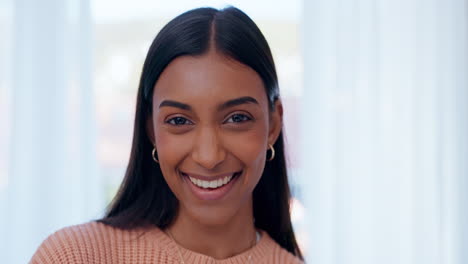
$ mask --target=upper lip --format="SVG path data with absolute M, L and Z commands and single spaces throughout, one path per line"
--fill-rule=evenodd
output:
M 201 180 L 207 181 L 211 181 L 226 178 L 224 177 L 230 176 L 236 173 L 241 172 L 239 171 L 233 172 L 221 174 L 211 176 L 207 176 L 193 173 L 189 173 L 183 172 L 181 170 L 181 173 L 186 175 L 192 178 L 195 178 Z

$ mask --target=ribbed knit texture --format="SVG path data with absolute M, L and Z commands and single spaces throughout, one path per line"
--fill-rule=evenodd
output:
M 179 246 L 165 233 L 157 228 L 148 229 L 124 230 L 116 228 L 97 222 L 91 222 L 85 224 L 64 228 L 49 236 L 40 246 L 30 261 L 32 264 L 55 263 L 81 263 L 110 263 L 114 264 L 125 263 L 175 263 L 181 263 L 178 253 L 178 247 L 186 263 L 203 264 L 207 263 L 212 264 L 244 264 L 249 263 L 248 258 L 251 254 L 251 263 L 286 264 L 297 264 L 302 262 L 297 258 L 281 247 L 265 232 L 261 230 L 261 238 L 255 246 L 249 250 L 238 255 L 222 260 L 217 260 L 211 257 L 188 250 Z

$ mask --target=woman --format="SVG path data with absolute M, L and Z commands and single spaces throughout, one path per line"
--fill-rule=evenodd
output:
M 31 263 L 302 263 L 302 257 L 292 228 L 289 211 L 290 194 L 287 176 L 282 131 L 282 110 L 275 67 L 267 42 L 253 21 L 241 11 L 233 7 L 224 9 L 200 8 L 189 11 L 170 21 L 155 38 L 146 57 L 139 86 L 131 156 L 124 180 L 105 217 L 98 221 L 62 229 L 46 239 L 33 257 Z

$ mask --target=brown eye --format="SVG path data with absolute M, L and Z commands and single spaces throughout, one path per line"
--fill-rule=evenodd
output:
M 252 120 L 249 116 L 242 114 L 235 114 L 230 117 L 230 118 L 226 120 L 226 123 L 241 123 Z
M 175 117 L 166 121 L 166 123 L 177 126 L 186 125 L 194 124 L 192 122 L 187 119 L 183 117 Z

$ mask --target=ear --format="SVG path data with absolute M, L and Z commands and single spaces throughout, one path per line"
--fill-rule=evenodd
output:
M 155 146 L 154 130 L 153 123 L 152 115 L 149 115 L 146 121 L 146 131 L 147 135 L 153 146 Z
M 283 108 L 282 103 L 280 99 L 275 100 L 274 110 L 270 113 L 270 122 L 268 140 L 268 144 L 274 145 L 274 144 L 278 138 L 283 126 Z

